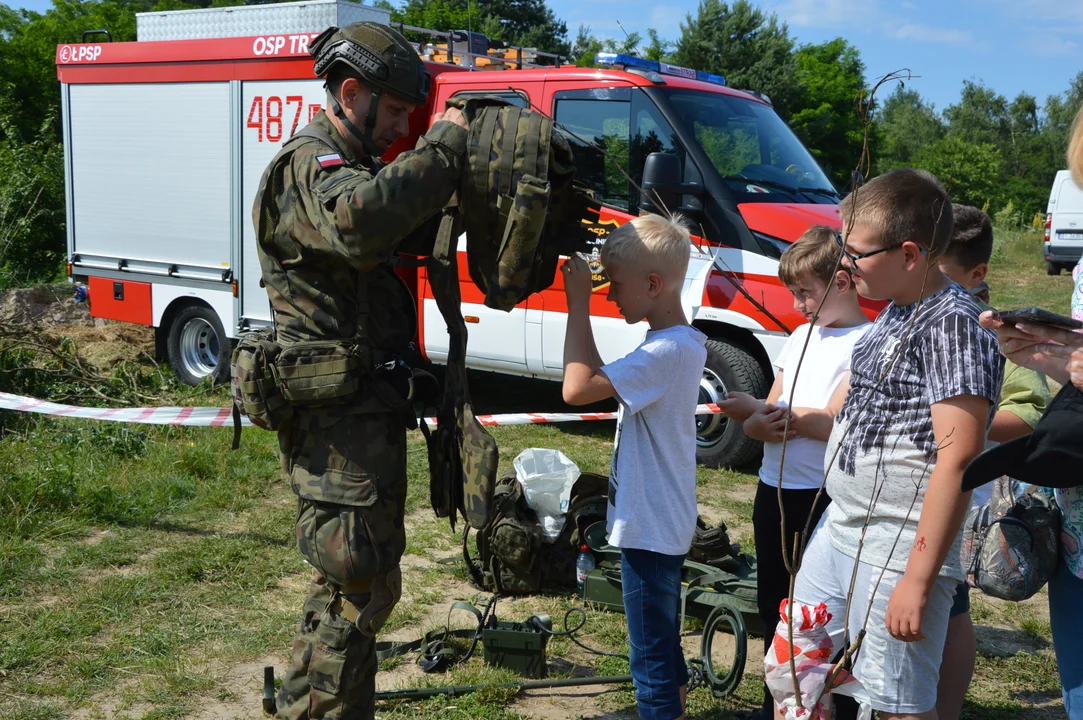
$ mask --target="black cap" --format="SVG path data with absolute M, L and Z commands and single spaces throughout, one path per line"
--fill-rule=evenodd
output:
M 962 491 L 968 491 L 1002 476 L 1006 476 L 1038 486 L 1065 489 L 1083 485 L 1083 393 L 1069 382 L 1060 391 L 1046 410 L 1032 434 L 1003 443 L 982 453 L 971 462 L 963 474 Z

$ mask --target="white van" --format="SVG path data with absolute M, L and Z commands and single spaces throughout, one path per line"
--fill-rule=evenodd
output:
M 1045 231 L 1044 255 L 1046 262 L 1046 267 L 1048 275 L 1059 275 L 1062 269 L 1072 269 L 1083 254 L 1083 190 L 1074 183 L 1068 170 L 1057 171 L 1048 202 Z

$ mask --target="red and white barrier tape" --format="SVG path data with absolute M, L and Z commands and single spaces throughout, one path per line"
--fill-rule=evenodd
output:
M 208 407 L 107 408 L 95 408 L 54 403 L 29 397 L 0 392 L 0 409 L 86 419 L 145 424 L 196 426 L 207 427 L 232 426 L 232 408 Z M 500 426 L 538 424 L 616 419 L 617 413 L 613 412 L 597 413 L 517 413 L 494 415 L 478 415 L 477 419 L 483 426 Z M 723 413 L 719 407 L 714 403 L 697 406 L 696 415 Z M 251 427 L 251 421 L 246 417 L 242 417 L 242 425 Z M 436 425 L 435 418 L 425 418 L 431 427 Z

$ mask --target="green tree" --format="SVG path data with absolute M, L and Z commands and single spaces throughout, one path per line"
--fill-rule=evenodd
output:
M 605 50 L 605 46 L 602 40 L 592 35 L 590 27 L 582 24 L 578 28 L 576 39 L 571 48 L 570 58 L 578 67 L 590 67 L 594 65 L 596 54 Z
M 909 166 L 920 151 L 943 137 L 945 130 L 943 122 L 931 106 L 925 103 L 918 92 L 900 84 L 880 107 L 877 113 L 876 124 L 879 128 L 881 141 L 871 149 L 875 171 L 880 174 L 896 167 Z
M 695 18 L 689 13 L 681 26 L 681 37 L 677 40 L 673 60 L 676 64 L 723 75 L 731 87 L 758 91 L 769 96 L 778 112 L 787 120 L 796 109 L 801 92 L 796 77 L 796 65 L 792 52 L 794 44 L 784 23 L 780 23 L 775 14 L 766 14 L 746 0 L 736 0 L 731 4 L 718 0 L 700 0 Z
M 972 143 L 988 143 L 1003 148 L 1011 143 L 1011 121 L 1009 117 L 1007 99 L 986 86 L 969 80 L 964 82 L 959 103 L 946 107 L 944 114 L 948 124 L 948 134 L 955 135 Z
M 938 177 L 956 202 L 982 207 L 997 195 L 1003 170 L 1003 159 L 997 146 L 991 143 L 972 143 L 956 135 L 948 135 L 917 151 L 914 160 L 914 166 L 927 170 Z
M 671 41 L 661 39 L 657 30 L 650 28 L 647 29 L 649 43 L 644 49 L 644 55 L 648 60 L 662 61 L 666 59 L 676 44 Z
M 543 0 L 407 0 L 401 7 L 393 10 L 392 21 L 440 31 L 472 29 L 515 46 L 527 47 L 568 56 L 572 48 L 567 41 L 567 26 L 548 8 Z
M 862 150 L 864 135 L 863 125 L 856 108 L 856 100 L 865 92 L 864 69 L 858 50 L 840 37 L 824 43 L 803 45 L 794 54 L 797 78 L 802 88 L 801 97 L 790 119 L 790 126 L 811 151 L 838 187 L 846 187 Z
M 63 161 L 63 151 L 55 137 L 50 113 L 30 141 L 23 141 L 21 131 L 14 127 L 15 106 L 9 98 L 0 98 L 0 127 L 6 138 L 0 141 L 0 259 L 0 288 L 54 279 L 59 272 L 65 249 L 65 207 Z

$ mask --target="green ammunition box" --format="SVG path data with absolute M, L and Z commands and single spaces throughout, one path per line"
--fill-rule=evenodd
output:
M 532 624 L 500 621 L 495 627 L 482 629 L 483 658 L 487 664 L 509 669 L 524 677 L 535 678 L 543 678 L 547 676 L 546 648 L 549 635 Z

